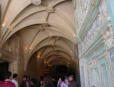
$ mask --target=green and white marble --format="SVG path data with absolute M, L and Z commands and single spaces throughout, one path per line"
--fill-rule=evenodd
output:
M 81 83 L 81 87 L 93 87 L 91 86 L 100 87 L 114 87 L 114 27 L 113 29 L 114 23 L 114 0 L 73 0 L 75 12 L 75 16 L 76 34 L 76 41 L 78 44 L 79 53 L 80 71 Z

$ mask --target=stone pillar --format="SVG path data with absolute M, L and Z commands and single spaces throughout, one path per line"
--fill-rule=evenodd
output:
M 12 62 L 10 62 L 9 67 L 9 71 L 11 71 L 13 73 L 18 73 L 18 61 L 16 60 Z
M 107 53 L 109 56 L 108 55 L 109 59 L 110 67 L 109 68 L 111 69 L 110 73 L 111 77 L 110 75 L 111 81 L 111 87 L 113 87 L 114 85 L 113 81 L 114 83 L 114 32 L 113 27 L 111 23 L 109 23 L 108 28 L 105 32 L 104 34 L 103 32 L 103 36 L 105 43 L 105 45 L 107 49 Z M 109 20 L 109 22 L 110 22 L 110 21 Z
M 86 87 L 86 82 L 84 81 L 87 81 L 85 77 L 87 74 L 85 76 L 86 70 L 86 66 L 85 68 L 86 62 L 87 61 L 83 58 L 81 58 L 80 61 L 80 71 L 81 83 L 81 87 Z

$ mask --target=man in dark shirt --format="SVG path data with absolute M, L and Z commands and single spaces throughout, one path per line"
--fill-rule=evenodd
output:
M 77 84 L 75 80 L 74 79 L 73 75 L 70 75 L 68 79 L 69 81 L 69 86 L 67 87 L 77 87 Z
M 11 72 L 6 72 L 4 77 L 4 81 L 0 82 L 0 87 L 15 87 L 15 85 L 11 82 L 10 81 L 11 76 Z

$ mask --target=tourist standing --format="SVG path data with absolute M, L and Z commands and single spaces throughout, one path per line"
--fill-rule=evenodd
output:
M 68 78 L 65 78 L 64 83 L 64 87 L 68 87 L 69 81 L 68 83 Z
M 57 87 L 61 87 L 62 79 L 60 77 L 57 84 Z
M 69 84 L 68 87 L 77 87 L 77 84 L 75 80 L 74 79 L 73 75 L 70 75 L 68 79 L 69 80 Z
M 41 85 L 39 81 L 37 79 L 33 78 L 31 80 L 31 87 L 40 87 Z
M 65 78 L 63 76 L 61 79 L 62 81 L 60 85 L 60 87 L 64 87 L 65 82 L 64 84 L 64 82 Z
M 20 87 L 30 87 L 29 84 L 29 82 L 27 80 L 27 76 L 25 75 L 24 74 Z
M 12 78 L 11 82 L 14 83 L 15 87 L 18 87 L 18 84 L 17 79 L 18 75 L 17 74 L 13 74 L 13 80 Z
M 9 71 L 5 73 L 4 77 L 4 81 L 0 82 L 0 87 L 15 87 L 15 86 L 10 80 L 12 73 L 11 75 L 11 71 L 10 73 Z

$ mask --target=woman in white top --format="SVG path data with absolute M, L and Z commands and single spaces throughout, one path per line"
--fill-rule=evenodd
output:
M 17 79 L 18 75 L 17 74 L 13 74 L 13 79 L 10 81 L 16 86 L 14 87 L 18 87 L 18 84 Z

